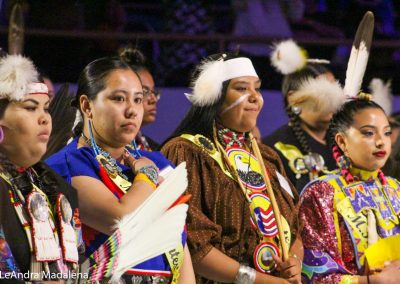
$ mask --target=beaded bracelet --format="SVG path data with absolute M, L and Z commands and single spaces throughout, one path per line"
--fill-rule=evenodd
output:
M 142 167 L 138 171 L 138 173 L 142 173 L 146 175 L 154 184 L 157 184 L 158 180 L 158 171 L 156 167 L 151 165 L 150 165 Z
M 146 174 L 142 173 L 139 173 L 135 176 L 134 181 L 134 182 L 139 181 L 143 181 L 150 185 L 154 191 L 156 188 L 156 184 L 150 180 L 148 176 Z

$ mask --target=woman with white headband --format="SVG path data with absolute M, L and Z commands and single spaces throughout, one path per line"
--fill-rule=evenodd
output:
M 47 281 L 72 278 L 85 278 L 83 274 L 77 273 L 78 255 L 78 244 L 77 240 L 80 232 L 80 224 L 76 192 L 69 187 L 64 181 L 40 160 L 46 150 L 52 127 L 52 121 L 48 111 L 50 99 L 46 85 L 38 82 L 38 73 L 31 61 L 21 56 L 10 55 L 0 59 L 0 219 L 0 279 L 9 279 L 7 283 L 24 283 L 24 281 Z
M 301 258 L 303 254 L 300 240 L 296 238 L 296 205 L 298 197 L 294 188 L 288 181 L 279 157 L 272 149 L 257 143 L 250 132 L 255 126 L 258 115 L 263 105 L 263 100 L 260 90 L 261 82 L 251 62 L 248 58 L 223 54 L 213 56 L 199 65 L 193 81 L 193 94 L 186 94 L 193 105 L 180 125 L 172 136 L 162 147 L 162 152 L 174 163 L 187 162 L 189 183 L 188 192 L 192 194 L 188 214 L 188 242 L 199 283 L 300 283 Z

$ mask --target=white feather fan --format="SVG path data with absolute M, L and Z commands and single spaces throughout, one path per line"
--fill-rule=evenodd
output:
M 126 216 L 117 223 L 115 232 L 91 257 L 95 263 L 89 270 L 91 280 L 99 280 L 111 277 L 113 281 L 117 281 L 122 274 L 128 269 L 144 261 L 166 252 L 176 247 L 181 241 L 181 235 L 184 227 L 188 205 L 182 204 L 169 208 L 187 188 L 187 180 L 186 163 L 181 163 L 177 168 L 172 171 L 154 193 L 143 202 L 141 206 L 131 213 Z

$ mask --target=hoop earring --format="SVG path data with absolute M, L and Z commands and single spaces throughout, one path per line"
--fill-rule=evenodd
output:
M 2 127 L 0 125 L 0 142 L 1 144 L 4 139 L 4 132 Z

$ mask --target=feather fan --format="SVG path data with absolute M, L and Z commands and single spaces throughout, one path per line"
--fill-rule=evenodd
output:
M 184 227 L 188 205 L 182 204 L 169 208 L 187 188 L 187 180 L 186 163 L 181 163 L 177 168 L 172 171 L 152 195 L 147 198 L 137 209 L 120 220 L 116 225 L 116 231 L 110 236 L 108 240 L 104 243 L 92 254 L 91 258 L 94 263 L 89 269 L 90 280 L 100 280 L 111 277 L 114 282 L 128 269 L 144 261 L 166 252 L 177 247 L 181 240 L 181 235 Z

